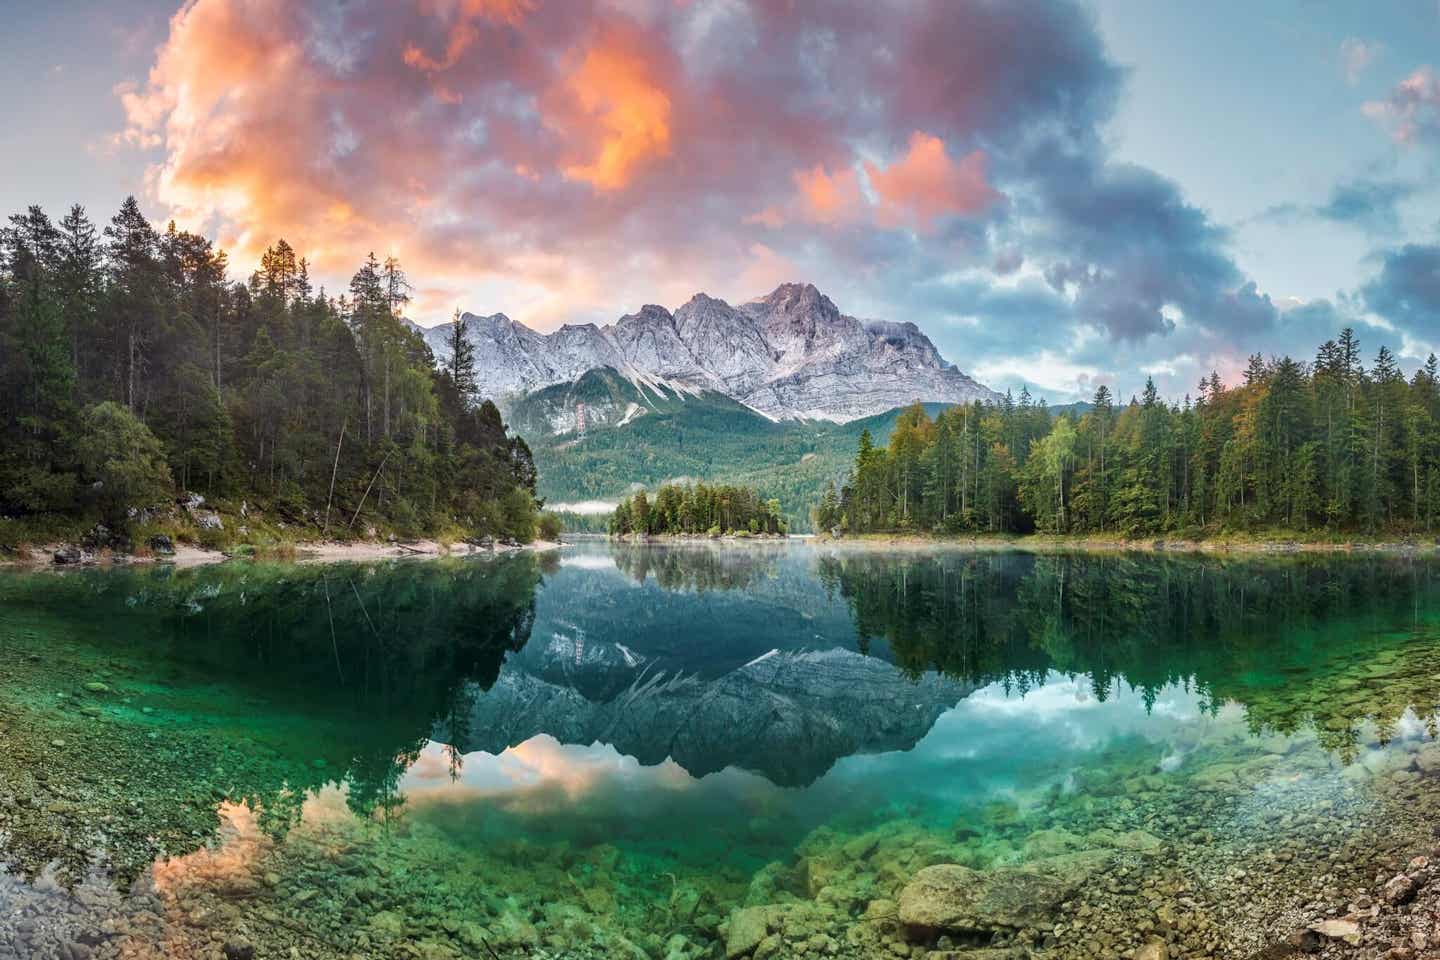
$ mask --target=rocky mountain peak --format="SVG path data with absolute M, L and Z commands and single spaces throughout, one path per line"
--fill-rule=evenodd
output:
M 568 324 L 547 336 L 498 313 L 487 317 L 465 314 L 468 335 L 475 344 L 481 393 L 501 402 L 558 383 L 571 383 L 589 370 L 610 367 L 631 378 L 669 380 L 679 388 L 715 390 L 771 416 L 820 418 L 844 421 L 877 413 L 914 401 L 957 402 L 998 397 L 946 362 L 920 328 L 912 322 L 860 321 L 844 313 L 811 283 L 789 283 L 737 307 L 701 292 L 673 312 L 650 303 L 608 325 Z M 440 363 L 448 357 L 448 324 L 426 330 L 424 335 Z
M 782 284 L 766 296 L 750 301 L 746 306 L 762 306 L 767 311 L 775 311 L 787 313 L 818 313 L 838 317 L 840 312 L 833 302 L 812 284 L 808 283 L 791 282 Z
M 649 324 L 660 324 L 673 326 L 673 318 L 669 310 L 662 306 L 651 304 L 647 304 L 642 306 L 638 312 L 622 316 L 616 325 L 640 323 Z

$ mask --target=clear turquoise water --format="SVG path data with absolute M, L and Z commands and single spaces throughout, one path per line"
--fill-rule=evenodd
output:
M 0 742 L 7 754 L 0 833 L 11 874 L 0 888 L 0 956 L 62 956 L 77 943 L 96 956 L 214 956 L 225 942 L 257 946 L 259 956 L 642 956 L 680 960 L 723 955 L 734 909 L 773 905 L 777 955 L 872 955 L 935 946 L 934 935 L 896 929 L 893 904 L 916 871 L 934 862 L 999 872 L 1078 851 L 1103 851 L 1107 865 L 1040 921 L 983 924 L 956 941 L 1017 944 L 1062 955 L 1074 945 L 1061 934 L 1089 895 L 1111 897 L 1119 938 L 1155 935 L 1143 886 L 1127 892 L 1126 870 L 1141 868 L 1188 919 L 1163 928 L 1178 953 L 1241 955 L 1280 934 L 1286 909 L 1324 895 L 1349 896 L 1374 857 L 1420 833 L 1436 786 L 1418 760 L 1433 742 L 1440 671 L 1440 564 L 1424 559 L 1295 558 L 1243 560 L 1154 555 L 890 554 L 803 545 L 661 547 L 583 543 L 550 557 L 323 566 L 235 564 L 178 571 L 161 567 L 0 575 Z M 1260 892 L 1233 878 L 1234 871 L 1280 878 Z M 1330 855 L 1350 844 L 1358 853 L 1340 869 Z

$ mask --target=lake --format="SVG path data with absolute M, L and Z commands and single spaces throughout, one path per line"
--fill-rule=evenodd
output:
M 1432 837 L 1440 802 L 1440 561 L 1418 557 L 909 552 L 808 544 L 646 546 L 587 542 L 548 554 L 331 566 L 236 562 L 186 569 L 152 566 L 0 572 L 0 957 L 146 957 L 614 957 L 661 960 L 731 957 L 1115 957 L 1163 940 L 1170 956 L 1249 956 L 1285 938 L 1317 904 L 1345 905 Z

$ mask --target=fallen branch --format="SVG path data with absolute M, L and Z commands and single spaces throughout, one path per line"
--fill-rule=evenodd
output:
M 355 522 L 377 478 L 388 460 L 391 451 L 387 451 L 385 455 L 368 485 L 356 510 L 349 524 L 349 528 L 353 528 Z
M 348 420 L 342 421 L 342 426 L 337 443 L 337 448 L 332 469 L 332 473 L 326 507 L 324 523 L 322 527 L 322 538 L 328 530 L 328 522 L 331 506 L 339 459 Z

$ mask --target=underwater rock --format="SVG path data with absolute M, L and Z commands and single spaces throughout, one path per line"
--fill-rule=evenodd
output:
M 778 955 L 783 945 L 783 941 L 779 934 L 771 934 L 762 940 L 755 950 L 753 956 L 754 960 L 765 960 Z
M 1157 940 L 1152 940 L 1137 948 L 1133 956 L 1133 960 L 1169 960 L 1169 952 L 1167 944 L 1163 941 Z
M 1055 856 L 1084 849 L 1086 845 L 1085 839 L 1062 827 L 1041 829 L 1033 833 L 1024 841 L 1023 849 L 1028 860 Z
M 242 940 L 232 940 L 226 942 L 223 947 L 223 952 L 226 960 L 253 960 L 256 952 L 254 945 Z
M 1046 858 L 1018 866 L 1008 866 L 981 872 L 956 864 L 942 864 L 922 869 L 901 892 L 899 906 L 900 922 L 919 937 L 927 937 L 939 932 L 990 932 L 1000 928 L 1017 928 L 1043 922 L 1111 857 L 1107 851 L 1088 851 Z
M 368 926 L 371 932 L 384 938 L 398 938 L 404 934 L 405 927 L 404 920 L 399 914 L 392 911 L 381 911 L 370 918 Z
M 1358 924 L 1353 921 L 1340 919 L 1329 919 L 1311 926 L 1311 930 L 1323 937 L 1334 940 L 1341 940 L 1353 946 L 1360 943 L 1360 930 Z
M 1387 903 L 1394 905 L 1404 904 L 1414 899 L 1418 889 L 1418 884 L 1416 880 L 1402 873 L 1393 877 L 1386 883 L 1381 892 L 1381 898 Z
M 921 932 L 975 928 L 974 906 L 982 886 L 979 873 L 959 864 L 942 864 L 923 869 L 902 891 L 899 903 L 899 915 L 902 923 Z
M 539 944 L 540 937 L 536 927 L 513 910 L 505 910 L 490 927 L 497 945 L 509 947 L 531 947 Z
M 766 938 L 772 911 L 769 907 L 759 906 L 739 908 L 731 913 L 726 936 L 726 960 L 733 960 L 753 953 Z
M 1091 846 L 1104 846 L 1145 855 L 1155 855 L 1163 850 L 1164 842 L 1146 831 L 1137 829 L 1117 833 L 1108 829 L 1103 829 L 1092 832 L 1090 836 Z

